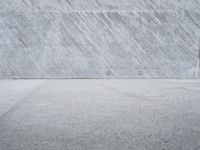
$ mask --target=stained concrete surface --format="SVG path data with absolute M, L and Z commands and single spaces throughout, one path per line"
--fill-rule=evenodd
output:
M 0 150 L 94 150 L 188 150 L 200 150 L 200 81 L 190 80 L 45 80 L 29 80 L 3 81 L 0 81 L 0 100 L 9 101 L 10 97 L 18 102 L 0 118 Z M 5 94 L 7 88 L 9 95 Z

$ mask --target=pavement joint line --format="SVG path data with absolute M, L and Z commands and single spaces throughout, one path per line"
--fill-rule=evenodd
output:
M 28 93 L 25 97 L 18 101 L 20 102 L 17 103 L 13 106 L 6 112 L 1 116 L 0 117 L 0 123 L 2 119 L 3 121 L 3 117 L 4 118 L 10 113 L 17 109 L 17 107 L 21 105 L 30 97 L 37 91 L 43 87 L 45 84 L 46 86 L 47 81 L 45 79 L 41 84 L 32 89 L 32 91 Z
M 137 98 L 147 100 L 152 100 L 150 99 L 145 96 L 140 95 L 136 93 L 135 92 L 135 96 L 134 94 L 129 94 L 125 92 L 123 92 L 109 86 L 104 85 L 97 83 L 99 85 L 106 88 L 115 92 L 120 93 L 120 94 L 130 98 L 130 97 L 133 98 Z

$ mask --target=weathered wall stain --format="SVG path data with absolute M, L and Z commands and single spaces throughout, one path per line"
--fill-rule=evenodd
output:
M 83 0 L 75 0 L 71 1 L 61 0 L 46 0 L 42 1 L 36 0 L 1 0 L 0 5 L 0 78 L 194 78 L 196 65 L 198 60 L 198 45 L 200 38 L 200 2 L 196 0 L 192 0 L 188 1 L 184 0 L 139 0 L 122 0 L 117 3 L 113 0 L 91 0 L 87 1 Z

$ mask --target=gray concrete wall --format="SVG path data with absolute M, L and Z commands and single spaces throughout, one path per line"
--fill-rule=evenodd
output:
M 198 57 L 198 49 L 200 37 L 200 0 L 100 0 L 4 0 L 0 0 L 0 78 L 194 78 L 196 65 Z

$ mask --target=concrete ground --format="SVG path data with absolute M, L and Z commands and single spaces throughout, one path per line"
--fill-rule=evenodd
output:
M 200 150 L 200 81 L 190 80 L 0 80 L 0 150 Z

